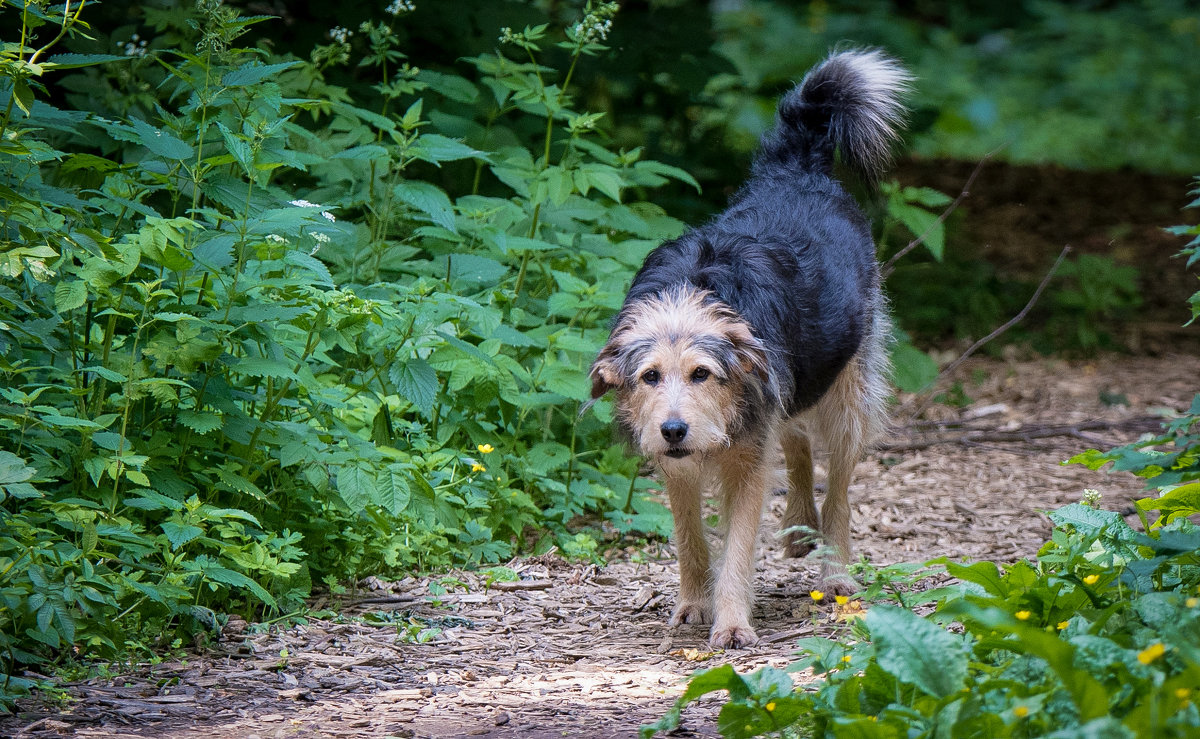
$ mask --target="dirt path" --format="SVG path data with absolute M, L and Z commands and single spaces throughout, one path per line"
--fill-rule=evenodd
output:
M 475 573 L 454 573 L 463 584 L 431 603 L 427 579 L 378 584 L 360 594 L 341 619 L 258 633 L 235 620 L 215 649 L 177 661 L 139 666 L 130 674 L 69 685 L 73 699 L 58 710 L 31 701 L 22 715 L 0 719 L 0 735 L 23 737 L 414 737 L 628 737 L 666 711 L 691 671 L 730 661 L 741 669 L 789 663 L 796 638 L 843 628 L 808 597 L 816 569 L 809 563 L 781 559 L 772 534 L 783 503 L 779 496 L 771 500 L 758 575 L 756 620 L 761 642 L 751 649 L 713 655 L 705 652 L 703 628 L 666 629 L 675 587 L 671 548 L 664 544 L 616 552 L 606 567 L 565 562 L 553 556 L 516 561 L 521 582 L 490 587 Z M 860 465 L 853 490 L 855 546 L 876 566 L 947 556 L 1011 560 L 1032 555 L 1051 530 L 1043 511 L 1078 500 L 1084 487 L 1101 491 L 1104 507 L 1123 512 L 1140 493 L 1140 482 L 1126 474 L 1107 475 L 1057 463 L 1092 444 L 1103 447 L 1137 438 L 1136 430 L 1097 430 L 1083 435 L 917 447 L 931 437 L 905 432 L 892 439 L 902 447 L 876 453 Z M 963 392 L 972 402 L 959 410 L 937 405 L 926 415 L 998 431 L 1093 421 L 1126 422 L 1171 409 L 1184 410 L 1200 387 L 1200 359 L 1192 355 L 1154 358 L 1109 358 L 1084 363 L 973 361 L 958 370 Z M 685 736 L 716 736 L 714 699 L 685 712 Z M 407 643 L 397 637 L 411 617 L 432 630 L 428 644 Z

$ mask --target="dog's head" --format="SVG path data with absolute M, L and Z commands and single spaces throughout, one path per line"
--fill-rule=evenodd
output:
M 767 353 L 746 322 L 731 309 L 703 290 L 682 288 L 661 295 L 640 299 L 624 308 L 605 347 L 600 352 L 591 369 L 593 399 L 613 388 L 616 392 L 616 412 L 620 424 L 641 452 L 663 463 L 729 446 L 734 437 L 762 416 L 770 403 L 778 403 Z

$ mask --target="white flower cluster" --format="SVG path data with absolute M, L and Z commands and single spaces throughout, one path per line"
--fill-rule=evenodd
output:
M 344 44 L 348 43 L 349 38 L 353 35 L 353 32 L 341 26 L 336 26 L 329 31 L 329 34 L 335 42 Z
M 1095 508 L 1098 508 L 1102 496 L 1100 492 L 1094 489 L 1084 489 L 1081 502 L 1085 505 Z
M 590 14 L 572 28 L 574 36 L 583 43 L 593 43 L 605 41 L 612 27 L 612 19 L 601 19 Z
M 273 234 L 269 234 L 265 237 L 268 242 L 280 245 L 288 243 L 286 238 L 277 234 L 271 233 Z
M 129 40 L 122 45 L 119 41 L 117 46 L 123 46 L 125 56 L 132 57 L 144 57 L 147 53 L 147 40 L 141 39 L 139 34 L 134 33 Z
M 510 27 L 503 27 L 501 30 L 501 34 L 498 39 L 501 44 L 512 42 L 519 36 L 516 33 L 515 35 Z
M 614 2 L 603 2 L 588 12 L 581 21 L 572 27 L 572 35 L 577 42 L 585 44 L 605 41 L 612 29 L 612 17 L 620 7 Z
M 385 12 L 393 16 L 396 16 L 404 12 L 411 12 L 415 10 L 415 3 L 410 0 L 392 0 L 394 1 L 385 8 Z

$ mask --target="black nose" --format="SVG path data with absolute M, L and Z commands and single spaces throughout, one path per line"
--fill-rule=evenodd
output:
M 685 438 L 689 426 L 681 420 L 676 419 L 664 422 L 661 427 L 661 432 L 664 439 L 671 444 L 677 444 Z

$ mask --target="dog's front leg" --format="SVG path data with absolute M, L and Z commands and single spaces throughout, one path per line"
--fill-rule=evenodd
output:
M 714 593 L 714 625 L 710 635 L 710 644 L 722 648 L 736 648 L 756 643 L 758 638 L 750 623 L 750 614 L 753 601 L 754 558 L 761 515 L 770 475 L 764 463 L 762 449 L 730 450 L 721 464 L 722 498 L 722 513 L 726 530 L 724 551 L 718 570 Z
M 666 488 L 674 521 L 674 538 L 680 570 L 680 588 L 678 601 L 670 621 L 672 627 L 685 623 L 698 624 L 712 623 L 708 543 L 704 537 L 701 506 L 703 493 L 698 469 L 690 468 L 685 470 L 663 470 Z

